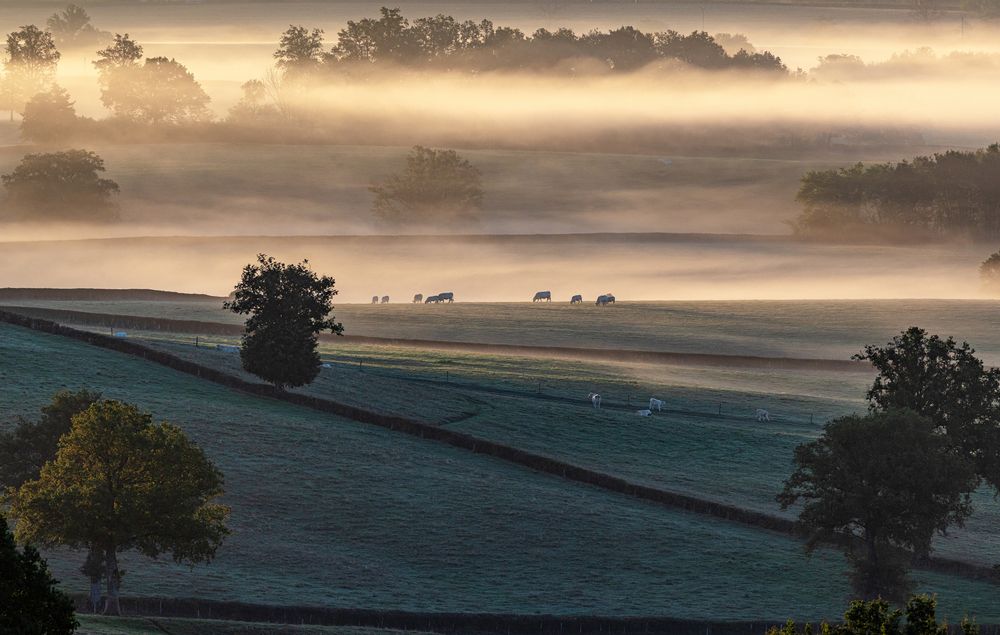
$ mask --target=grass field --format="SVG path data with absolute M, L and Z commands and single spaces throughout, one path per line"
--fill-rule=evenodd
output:
M 162 562 L 147 564 L 128 559 L 127 593 L 263 602 L 430 610 L 571 613 L 648 614 L 729 619 L 836 616 L 846 593 L 840 556 L 824 551 L 806 560 L 799 543 L 782 536 L 652 506 L 444 447 L 278 403 L 246 397 L 141 361 L 67 340 L 0 326 L 0 409 L 9 423 L 16 415 L 30 416 L 57 388 L 86 386 L 136 403 L 183 425 L 228 477 L 226 502 L 233 507 L 232 534 L 213 565 L 191 569 Z M 922 587 L 939 592 L 946 614 L 976 613 L 982 621 L 996 620 L 995 587 L 920 572 Z M 79 554 L 48 553 L 53 568 L 71 590 L 80 591 Z
M 1000 306 L 1000 301 L 873 300 L 869 301 L 631 302 L 624 298 L 618 306 L 598 309 L 590 301 L 581 306 L 568 306 L 566 293 L 551 304 L 457 302 L 446 306 L 412 306 L 404 296 L 391 305 L 338 304 L 335 313 L 349 335 L 541 346 L 624 349 L 832 359 L 847 359 L 867 344 L 883 344 L 909 326 L 917 325 L 932 333 L 968 341 L 989 364 L 1000 364 L 1000 334 L 994 327 L 994 317 Z M 239 324 L 244 318 L 222 309 L 221 302 L 104 302 L 8 300 L 4 304 L 104 313 Z
M 209 620 L 162 618 L 115 618 L 85 615 L 77 615 L 81 625 L 77 635 L 162 635 L 166 633 L 173 635 L 289 635 L 396 635 L 403 631 L 384 629 L 349 627 L 298 626 Z M 421 635 L 413 631 L 407 631 L 411 635 Z

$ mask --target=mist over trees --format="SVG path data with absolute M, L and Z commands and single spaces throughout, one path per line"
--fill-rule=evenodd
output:
M 97 53 L 99 58 L 94 64 L 99 73 L 102 103 L 117 117 L 133 121 L 155 125 L 202 121 L 208 119 L 210 114 L 207 108 L 210 98 L 186 67 L 175 60 L 162 57 L 147 58 L 141 63 L 143 48 L 127 35 L 116 34 L 113 44 Z
M 15 111 L 20 111 L 25 102 L 37 93 L 46 90 L 53 84 L 60 53 L 51 34 L 33 25 L 27 25 L 7 35 L 5 46 L 4 75 L 2 87 L 8 102 L 11 121 Z
M 9 220 L 36 221 L 112 221 L 118 219 L 118 206 L 115 197 L 119 190 L 118 183 L 99 175 L 106 170 L 103 160 L 96 153 L 80 149 L 60 152 L 27 154 L 11 173 L 0 177 L 7 194 L 2 209 L 4 217 Z
M 451 223 L 469 223 L 476 220 L 476 214 L 481 207 L 484 194 L 479 170 L 453 150 L 436 150 L 416 145 L 407 157 L 405 169 L 401 173 L 391 175 L 381 182 L 369 187 L 374 196 L 372 211 L 377 220 L 388 225 L 409 225 Z
M 46 23 L 47 29 L 52 35 L 57 46 L 65 50 L 94 47 L 99 45 L 111 39 L 111 33 L 97 29 L 91 24 L 91 19 L 86 10 L 74 4 L 70 4 L 63 11 L 54 13 L 48 18 Z
M 950 151 L 899 162 L 867 165 L 860 163 L 848 168 L 810 172 L 803 176 L 797 198 L 804 210 L 794 222 L 795 231 L 802 235 L 893 238 L 900 239 L 914 236 L 945 235 L 980 238 L 994 238 L 1000 235 L 1000 144 L 975 151 Z
M 454 17 L 442 14 L 409 21 L 398 8 L 381 7 L 380 17 L 348 22 L 346 27 L 338 32 L 336 44 L 324 53 L 323 30 L 293 25 L 283 34 L 275 55 L 280 67 L 292 77 L 323 70 L 353 73 L 379 66 L 389 66 L 477 72 L 500 70 L 559 70 L 563 72 L 631 72 L 658 62 L 687 65 L 712 70 L 730 69 L 757 70 L 786 75 L 787 69 L 776 56 L 768 52 L 761 53 L 741 49 L 731 55 L 707 33 L 700 31 L 685 35 L 672 31 L 649 33 L 627 26 L 605 32 L 595 30 L 579 35 L 564 27 L 553 32 L 541 28 L 529 35 L 516 28 L 495 25 L 489 20 L 459 22 Z

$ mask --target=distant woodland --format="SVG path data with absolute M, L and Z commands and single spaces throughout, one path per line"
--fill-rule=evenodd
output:
M 803 212 L 795 222 L 797 232 L 804 235 L 894 238 L 903 240 L 918 236 L 947 236 L 992 239 L 1000 237 L 1000 143 L 975 151 L 950 151 L 896 163 L 858 164 L 847 168 L 809 172 L 803 178 L 797 199 L 803 206 Z

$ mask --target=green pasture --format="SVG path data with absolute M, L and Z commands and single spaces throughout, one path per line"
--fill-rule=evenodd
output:
M 690 618 L 740 619 L 838 616 L 847 594 L 842 557 L 826 550 L 806 559 L 800 543 L 780 535 L 674 511 L 539 474 L 484 457 L 281 403 L 242 395 L 153 364 L 62 338 L 0 325 L 0 410 L 5 425 L 36 412 L 56 389 L 87 387 L 133 402 L 181 425 L 225 472 L 233 533 L 213 564 L 194 568 L 127 558 L 125 593 L 254 602 L 416 610 L 580 614 L 659 614 Z M 938 592 L 946 613 L 957 618 L 968 611 L 984 620 L 997 620 L 994 586 L 920 572 L 921 588 Z M 45 554 L 67 589 L 79 593 L 87 586 L 77 571 L 82 554 L 56 550 Z
M 403 632 L 387 629 L 350 627 L 299 626 L 228 621 L 172 618 L 124 618 L 87 615 L 77 615 L 81 625 L 77 635 L 162 635 L 166 633 L 173 635 L 380 635 L 395 635 Z M 413 631 L 406 631 L 411 635 L 421 635 Z

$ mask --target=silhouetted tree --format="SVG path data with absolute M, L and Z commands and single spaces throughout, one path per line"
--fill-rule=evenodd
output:
M 0 633 L 14 635 L 68 635 L 74 632 L 78 626 L 71 599 L 56 588 L 57 582 L 50 574 L 45 562 L 33 547 L 27 545 L 19 552 L 5 519 L 0 514 Z
M 317 348 L 317 335 L 324 330 L 342 335 L 343 326 L 334 320 L 332 299 L 337 293 L 334 279 L 328 276 L 318 276 L 310 269 L 307 260 L 299 264 L 286 265 L 264 254 L 259 254 L 256 265 L 250 264 L 245 267 L 232 299 L 224 303 L 224 308 L 239 314 L 248 315 L 242 340 L 241 357 L 243 368 L 280 389 L 301 386 L 312 382 L 319 373 L 321 363 Z
M 410 29 L 408 20 L 402 16 L 399 8 L 391 9 L 382 6 L 380 10 L 381 16 L 378 20 L 367 18 L 357 21 L 348 21 L 347 26 L 338 33 L 338 43 L 333 49 L 331 54 L 335 59 L 352 62 L 384 62 L 405 63 L 419 53 L 420 47 L 415 33 Z
M 106 614 L 120 614 L 119 597 L 121 574 L 118 565 L 118 554 L 134 550 L 150 558 L 169 553 L 176 562 L 209 562 L 227 534 L 228 507 L 212 502 L 222 494 L 222 476 L 197 445 L 193 444 L 178 427 L 165 423 L 154 424 L 150 415 L 129 404 L 113 401 L 100 401 L 72 419 L 72 429 L 61 439 L 56 458 L 42 468 L 39 479 L 26 482 L 10 496 L 12 516 L 17 520 L 16 537 L 48 546 L 62 546 L 91 549 L 98 544 L 103 554 L 108 593 L 105 608 Z
M 48 89 L 53 83 L 57 64 L 60 56 L 51 34 L 42 31 L 34 25 L 27 25 L 7 35 L 5 49 L 6 53 L 4 87 L 9 100 L 10 117 L 12 121 L 14 111 L 20 109 L 27 100 L 37 93 Z
M 68 140 L 78 131 L 80 120 L 76 113 L 74 106 L 67 91 L 57 85 L 53 85 L 48 91 L 38 93 L 25 104 L 20 128 L 23 137 L 28 140 L 44 143 Z
M 103 221 L 118 219 L 118 206 L 114 199 L 120 187 L 113 180 L 102 178 L 98 174 L 105 171 L 104 162 L 97 154 L 84 150 L 69 150 L 64 152 L 31 154 L 26 155 L 14 170 L 0 178 L 7 192 L 4 209 L 8 218 L 20 220 L 48 221 L 53 220 L 72 220 Z
M 98 45 L 112 38 L 110 33 L 96 29 L 91 23 L 90 17 L 86 10 L 74 4 L 69 4 L 64 11 L 52 14 L 47 21 L 47 28 L 52 34 L 56 44 L 63 49 L 71 49 Z
M 703 31 L 695 31 L 686 37 L 672 30 L 662 33 L 658 33 L 654 35 L 656 49 L 663 57 L 677 59 L 692 66 L 708 69 L 718 69 L 725 68 L 730 65 L 730 61 L 724 49 L 707 33 Z
M 284 72 L 286 76 L 293 79 L 305 76 L 315 72 L 323 62 L 323 29 L 314 29 L 310 32 L 306 27 L 292 25 L 282 34 L 278 48 L 273 55 L 276 60 L 276 66 Z
M 186 67 L 174 60 L 163 57 L 146 58 L 142 66 L 129 64 L 114 67 L 106 73 L 106 82 L 101 101 L 118 117 L 155 125 L 162 124 L 174 124 L 206 120 L 210 115 L 207 106 L 211 100 Z
M 399 174 L 391 175 L 380 184 L 373 184 L 369 189 L 375 196 L 372 210 L 377 219 L 388 224 L 455 222 L 467 222 L 475 219 L 475 214 L 481 207 L 484 194 L 479 170 L 452 150 L 435 150 L 416 145 L 407 158 L 405 170 Z
M 93 63 L 102 78 L 102 82 L 106 83 L 108 79 L 107 74 L 115 69 L 133 67 L 137 66 L 143 55 L 143 48 L 126 34 L 115 34 L 113 42 L 107 47 L 96 52 L 98 59 Z
M 851 580 L 856 592 L 866 599 L 880 597 L 901 598 L 909 588 L 906 561 L 901 549 L 923 555 L 930 553 L 932 537 L 954 525 L 961 526 L 972 510 L 970 496 L 979 481 L 971 461 L 952 452 L 952 444 L 931 419 L 908 410 L 891 410 L 862 417 L 848 416 L 827 423 L 820 439 L 800 445 L 795 450 L 796 469 L 777 498 L 784 509 L 803 501 L 798 523 L 809 533 L 808 550 L 822 542 L 847 540 L 846 553 L 852 568 Z
M 953 338 L 944 339 L 912 326 L 884 346 L 867 345 L 854 359 L 869 361 L 878 373 L 866 395 L 872 412 L 878 413 L 898 409 L 909 409 L 926 417 L 945 432 L 954 453 L 971 461 L 977 474 L 1000 493 L 1000 369 L 985 366 L 966 341 L 959 346 Z

